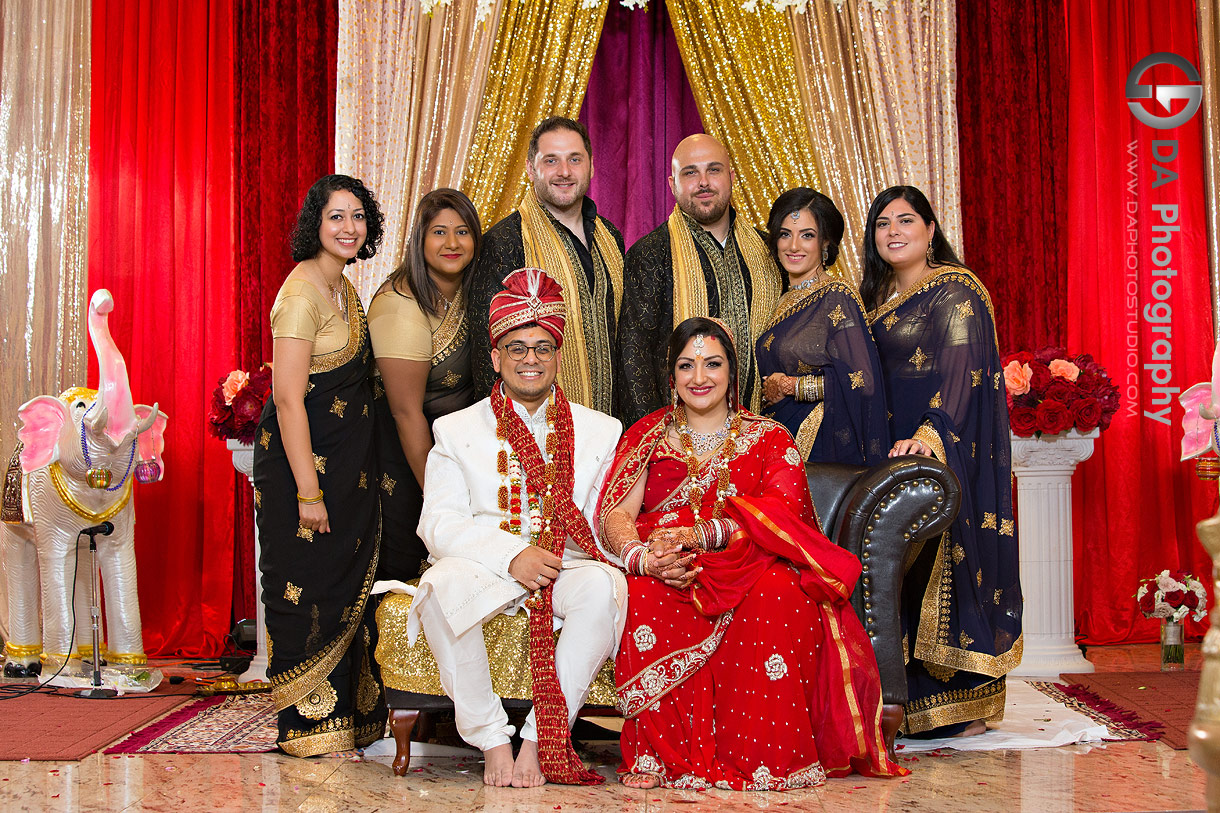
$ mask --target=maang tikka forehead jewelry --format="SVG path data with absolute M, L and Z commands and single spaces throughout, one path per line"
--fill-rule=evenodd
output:
M 705 336 L 702 334 L 696 334 L 693 340 L 693 346 L 694 356 L 697 358 L 702 358 L 704 354 L 705 344 Z
M 799 220 L 800 216 L 800 210 L 796 210 L 798 211 L 793 211 L 790 215 L 791 220 L 795 221 Z

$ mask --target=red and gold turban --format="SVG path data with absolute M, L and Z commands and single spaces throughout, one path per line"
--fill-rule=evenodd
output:
M 536 324 L 551 334 L 557 346 L 561 346 L 566 313 L 561 286 L 543 270 L 535 268 L 523 268 L 512 272 L 503 280 L 504 290 L 493 296 L 489 314 L 489 331 L 493 347 L 506 333 L 531 324 Z

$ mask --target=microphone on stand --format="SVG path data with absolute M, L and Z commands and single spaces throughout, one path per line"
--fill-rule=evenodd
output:
M 80 533 L 89 535 L 90 541 L 92 648 L 92 687 L 78 692 L 77 696 L 87 698 L 111 698 L 117 696 L 117 690 L 102 686 L 100 668 L 100 631 L 99 627 L 100 611 L 97 595 L 96 535 L 108 536 L 114 532 L 115 526 L 111 521 L 105 521 L 100 524 L 83 529 Z

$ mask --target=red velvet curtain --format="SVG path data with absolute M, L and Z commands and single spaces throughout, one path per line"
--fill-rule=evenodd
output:
M 218 369 L 228 369 L 234 356 L 235 303 L 239 294 L 232 272 L 232 186 L 233 8 L 228 0 L 207 3 L 93 0 L 92 19 L 89 239 L 89 289 L 105 287 L 113 292 L 117 306 L 109 319 L 113 335 L 127 362 L 133 395 L 139 403 L 158 402 L 168 417 L 164 481 L 136 487 L 136 552 L 145 649 L 151 655 L 216 655 L 229 628 L 233 569 L 233 470 L 227 450 L 206 432 L 206 408 Z M 97 381 L 97 363 L 90 355 L 90 382 Z
M 1194 536 L 1194 524 L 1215 509 L 1215 489 L 1198 482 L 1191 466 L 1179 463 L 1181 410 L 1175 392 L 1209 377 L 1213 339 L 1208 276 L 1200 114 L 1175 129 L 1157 129 L 1140 122 L 1128 108 L 1128 74 L 1139 60 L 1157 52 L 1173 52 L 1198 65 L 1195 7 L 1189 0 L 1127 0 L 1118 4 L 1068 0 L 1066 7 L 1068 68 L 1061 80 L 1068 84 L 1068 191 L 1065 250 L 1069 271 L 1066 291 L 1047 291 L 1046 307 L 1064 310 L 1068 346 L 1092 353 L 1109 371 L 1125 400 L 1111 427 L 1102 434 L 1092 459 L 1082 464 L 1075 475 L 1076 611 L 1082 640 L 1092 644 L 1154 640 L 1157 622 L 1141 618 L 1133 598 L 1139 580 L 1167 568 L 1186 568 L 1206 580 L 1211 563 Z M 1178 68 L 1161 65 L 1147 72 L 1139 81 L 1143 86 L 1192 84 Z M 1023 210 L 987 213 L 1028 222 L 1042 203 L 1034 198 Z M 1168 112 L 1151 99 L 1138 104 L 1151 115 L 1166 116 L 1186 106 L 1177 99 Z M 1176 231 L 1156 232 L 1171 212 L 1154 206 L 1176 206 Z M 1170 389 L 1158 402 L 1156 385 Z M 1167 424 L 1148 416 L 1162 411 Z M 1162 264 L 1173 271 L 1157 275 Z
M 1067 286 L 1066 228 L 1067 186 L 1066 150 L 1067 122 L 1066 46 L 1062 6 L 1057 3 L 1014 3 L 1009 0 L 981 0 L 957 3 L 958 123 L 961 175 L 962 243 L 966 261 L 987 285 L 995 306 L 1000 352 L 1063 344 L 1065 336 L 1060 295 Z
M 703 131 L 701 121 L 664 3 L 651 3 L 646 11 L 626 9 L 616 2 L 609 4 L 579 119 L 588 127 L 594 152 L 595 173 L 589 191 L 600 212 L 621 230 L 628 247 L 663 221 L 673 209 L 674 201 L 667 182 L 672 151 L 683 137 Z
M 235 21 L 236 68 L 233 117 L 235 128 L 235 217 L 236 285 L 241 294 L 236 303 L 236 355 L 213 354 L 208 373 L 210 381 L 223 376 L 236 365 L 251 371 L 272 358 L 269 312 L 279 287 L 293 266 L 288 241 L 304 193 L 319 177 L 333 172 L 338 24 L 337 0 L 274 0 L 258 3 L 239 3 Z M 236 484 L 237 506 L 233 535 L 238 540 L 234 584 L 234 618 L 255 617 L 252 492 L 244 476 Z

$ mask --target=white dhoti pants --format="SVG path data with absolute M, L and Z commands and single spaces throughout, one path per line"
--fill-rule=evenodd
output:
M 619 633 L 618 621 L 625 609 L 626 595 L 616 596 L 614 575 L 607 567 L 588 566 L 562 570 L 552 589 L 553 615 L 563 622 L 555 650 L 556 673 L 567 705 L 570 728 L 588 694 L 591 683 L 617 646 Z M 427 641 L 437 663 L 442 687 L 454 703 L 457 730 L 467 743 L 483 751 L 509 742 L 514 730 L 499 698 L 493 690 L 482 628 L 476 625 L 461 635 L 455 635 L 443 615 L 434 593 L 429 593 L 417 607 Z M 520 731 L 523 739 L 537 741 L 535 714 L 532 709 Z

